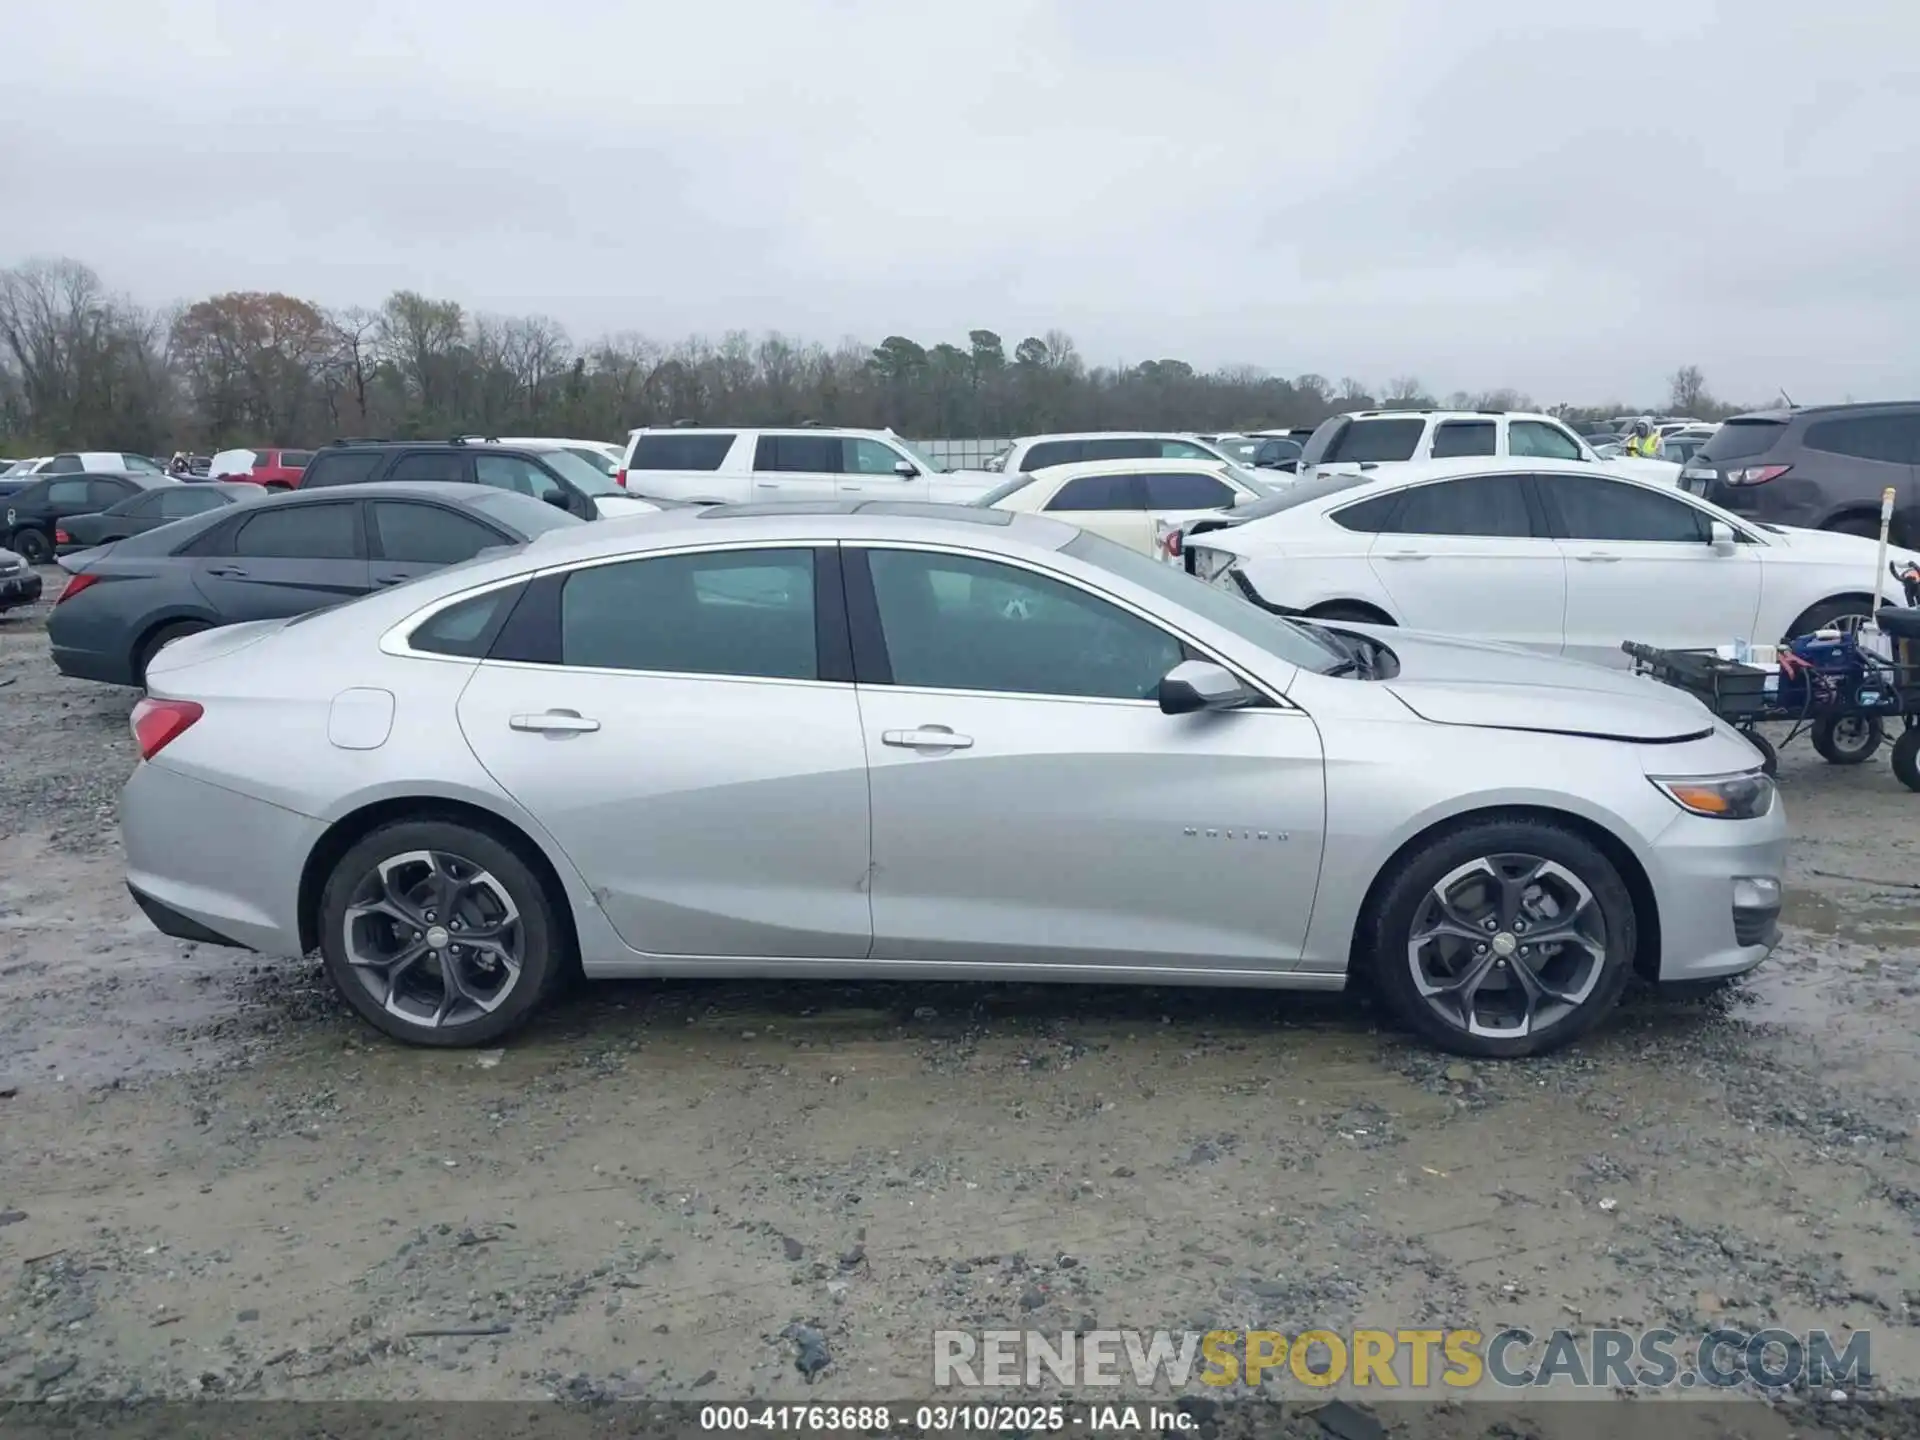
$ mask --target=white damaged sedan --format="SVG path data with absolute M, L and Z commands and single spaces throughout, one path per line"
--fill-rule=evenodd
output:
M 132 723 L 140 754 L 122 808 L 129 887 L 166 934 L 286 956 L 317 950 L 348 1003 L 389 1035 L 434 1046 L 491 1043 L 528 1019 L 574 962 L 590 977 L 679 975 L 1114 982 L 1339 989 L 1363 973 L 1399 1019 L 1437 1045 L 1473 1055 L 1528 1055 L 1568 1042 L 1603 1018 L 1631 976 L 1693 982 L 1751 970 L 1777 943 L 1786 821 L 1752 746 L 1685 695 L 1628 676 L 1504 649 L 1379 628 L 1298 624 L 1070 525 L 1001 511 L 867 502 L 693 510 L 568 529 L 324 612 L 203 632 L 161 650 Z

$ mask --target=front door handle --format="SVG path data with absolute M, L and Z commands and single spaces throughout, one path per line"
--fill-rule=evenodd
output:
M 966 749 L 974 744 L 972 737 L 959 734 L 944 726 L 924 726 L 913 730 L 891 730 L 883 732 L 882 742 L 888 746 L 921 750 Z
M 1595 563 L 1615 563 L 1621 558 L 1619 555 L 1601 552 L 1587 552 L 1574 555 L 1574 558 L 1582 562 Z
M 404 583 L 413 577 L 404 574 L 379 576 L 375 578 L 375 585 L 379 587 L 386 587 Z
M 1403 550 L 1388 553 L 1382 558 L 1399 561 L 1407 561 L 1424 560 L 1429 558 L 1428 553 L 1409 550 Z
M 541 733 L 590 733 L 600 730 L 600 722 L 570 710 L 551 710 L 537 714 L 515 714 L 509 718 L 510 728 L 518 731 Z
M 235 566 L 217 566 L 209 567 L 206 573 L 211 576 L 223 578 L 245 578 L 248 572 L 243 568 Z

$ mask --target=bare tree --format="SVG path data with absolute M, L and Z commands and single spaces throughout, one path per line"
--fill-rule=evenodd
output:
M 1710 403 L 1705 384 L 1704 374 L 1697 365 L 1685 365 L 1676 370 L 1669 378 L 1669 404 L 1674 415 L 1692 416 Z

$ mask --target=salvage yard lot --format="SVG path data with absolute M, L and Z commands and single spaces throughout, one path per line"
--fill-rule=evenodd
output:
M 1732 995 L 1692 1005 L 1633 998 L 1589 1040 L 1541 1061 L 1462 1063 L 1379 1028 L 1359 999 L 1209 990 L 735 982 L 601 985 L 566 1002 L 503 1052 L 430 1053 L 389 1044 L 343 1010 L 315 963 L 183 945 L 154 934 L 124 892 L 114 802 L 131 763 L 127 693 L 60 679 L 47 661 L 43 606 L 0 616 L 0 1396 L 228 1393 L 303 1397 L 890 1396 L 926 1390 L 935 1328 L 1527 1325 L 1870 1327 L 1880 1381 L 1920 1394 L 1920 802 L 1875 762 L 1839 771 L 1798 743 L 1782 756 L 1782 788 L 1795 833 L 1785 946 Z M 795 1323 L 829 1359 L 809 1388 L 796 1367 Z

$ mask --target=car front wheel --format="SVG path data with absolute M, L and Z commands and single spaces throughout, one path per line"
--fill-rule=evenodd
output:
M 9 548 L 13 549 L 32 566 L 45 566 L 54 560 L 54 546 L 44 533 L 36 529 L 23 529 L 13 537 Z
M 1630 895 L 1613 864 L 1583 836 L 1548 821 L 1526 818 L 1469 823 L 1398 858 L 1371 916 L 1371 958 L 1379 993 L 1402 1023 L 1442 1049 L 1482 1057 L 1517 1057 L 1553 1050 L 1586 1032 L 1614 1005 L 1630 977 L 1636 937 L 1635 914 Z
M 564 968 L 559 951 L 563 933 L 540 879 L 516 851 L 487 833 L 451 821 L 425 820 L 387 824 L 357 843 L 336 864 L 322 893 L 320 920 L 323 959 L 330 976 L 350 1006 L 385 1033 L 409 1043 L 438 1047 L 472 1046 L 497 1040 L 525 1022 L 547 997 Z

